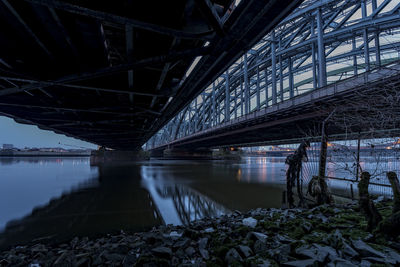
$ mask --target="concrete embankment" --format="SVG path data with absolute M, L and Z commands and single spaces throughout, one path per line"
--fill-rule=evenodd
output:
M 7 251 L 0 252 L 0 266 L 26 266 L 32 264 L 39 266 L 121 266 L 143 265 L 154 266 L 166 266 L 170 265 L 191 266 L 335 266 L 400 266 L 400 238 L 389 240 L 365 232 L 366 222 L 356 202 L 344 205 L 322 206 L 311 209 L 257 209 L 243 214 L 237 211 L 232 214 L 213 219 L 208 218 L 193 222 L 190 226 L 160 226 L 148 232 L 128 234 L 123 232 L 115 235 L 108 235 L 95 239 L 77 237 L 67 243 L 56 245 L 34 244 L 16 247 Z M 384 217 L 391 213 L 393 201 L 382 201 L 376 204 Z

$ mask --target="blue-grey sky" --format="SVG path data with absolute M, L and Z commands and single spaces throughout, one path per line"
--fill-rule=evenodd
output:
M 57 134 L 51 131 L 41 130 L 36 126 L 17 123 L 12 119 L 4 116 L 0 116 L 0 147 L 4 144 L 12 144 L 16 147 L 20 148 L 29 147 L 61 147 L 73 149 L 78 147 L 91 148 L 97 148 L 97 146 L 93 144 L 68 137 L 64 135 Z

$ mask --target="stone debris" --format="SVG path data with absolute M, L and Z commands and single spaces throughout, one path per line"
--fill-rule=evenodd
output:
M 251 217 L 247 218 L 246 218 L 242 220 L 243 225 L 253 228 L 255 228 L 257 224 L 258 221 L 255 219 Z
M 0 266 L 159 266 L 204 266 L 208 265 L 227 266 L 340 266 L 400 266 L 400 239 L 387 240 L 365 231 L 367 223 L 355 204 L 351 204 L 331 206 L 324 205 L 311 209 L 258 209 L 247 212 L 236 212 L 216 218 L 208 218 L 192 222 L 189 226 L 174 226 L 170 225 L 155 227 L 148 232 L 111 234 L 95 239 L 76 237 L 68 242 L 54 245 L 39 243 L 15 247 L 0 253 Z M 376 203 L 382 214 L 390 214 L 392 208 L 390 200 L 382 199 Z

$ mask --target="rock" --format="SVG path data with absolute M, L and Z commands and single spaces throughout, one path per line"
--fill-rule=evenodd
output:
M 78 243 L 79 241 L 79 239 L 80 238 L 76 237 L 72 239 L 70 243 L 72 249 L 74 249 Z
M 92 265 L 96 266 L 98 265 L 102 265 L 102 261 L 101 256 L 95 256 L 93 261 L 92 264 Z M 54 265 L 56 265 L 55 263 Z
M 328 264 L 328 267 L 332 266 L 333 267 L 352 267 L 355 265 L 351 262 L 343 259 L 337 259 L 333 261 Z
M 378 197 L 374 200 L 373 201 L 374 203 L 378 203 L 383 201 L 385 198 L 384 196 L 380 196 Z
M 314 260 L 322 263 L 323 261 L 324 263 L 328 256 L 332 261 L 338 258 L 338 256 L 337 252 L 333 248 L 326 246 L 321 246 L 317 244 L 313 244 L 312 246 L 303 246 L 296 249 L 296 254 L 305 256 L 314 259 Z
M 313 245 L 317 250 L 326 252 L 331 260 L 332 261 L 338 258 L 338 254 L 335 249 L 329 246 L 322 246 L 318 244 L 313 244 Z
M 386 248 L 385 251 L 386 255 L 391 258 L 398 264 L 400 264 L 400 254 L 399 254 L 393 250 L 389 248 Z
M 328 222 L 328 218 L 322 214 L 318 213 L 320 214 L 314 214 L 314 215 L 312 214 L 307 216 L 308 219 L 317 219 L 321 221 L 322 223 L 326 223 Z
M 335 207 L 334 209 L 333 207 L 333 211 L 336 215 L 337 214 L 343 211 L 340 209 Z
M 366 260 L 362 260 L 360 264 L 360 267 L 370 267 L 372 265 L 371 262 L 370 262 Z
M 163 246 L 159 247 L 158 247 L 151 250 L 155 255 L 162 257 L 169 257 L 173 254 L 172 253 L 171 249 L 167 247 L 161 247 Z
M 193 247 L 189 246 L 189 247 L 185 249 L 185 253 L 190 257 L 194 254 L 195 254 L 196 251 L 195 250 Z
M 283 263 L 283 266 L 287 266 L 306 267 L 310 267 L 317 266 L 317 265 L 316 261 L 312 259 L 307 259 L 309 260 L 300 260 L 287 262 Z
M 182 240 L 180 240 L 176 242 L 173 246 L 173 248 L 183 248 L 183 249 L 189 246 L 190 244 L 190 240 L 189 238 L 185 238 Z
M 274 239 L 279 243 L 286 243 L 286 244 L 290 243 L 295 242 L 295 240 L 289 237 L 283 235 L 277 234 L 278 235 L 274 236 Z
M 138 257 L 136 256 L 138 255 L 131 254 L 127 254 L 124 259 L 122 263 L 125 266 L 131 266 L 135 264 Z M 86 266 L 90 266 L 90 264 L 85 264 L 87 265 L 83 265 Z M 79 264 L 76 265 L 80 266 Z
M 122 261 L 125 257 L 125 256 L 120 254 L 114 253 L 106 253 L 102 256 L 108 261 L 110 261 L 114 263 L 118 263 Z M 159 256 L 161 256 L 160 254 Z
M 343 242 L 343 237 L 340 231 L 341 230 L 336 229 L 334 233 L 330 234 L 327 240 L 327 243 L 331 246 L 335 248 L 337 248 L 341 246 Z
M 242 220 L 242 224 L 249 227 L 254 228 L 256 227 L 258 221 L 255 219 L 251 217 L 247 217 L 249 218 L 246 218 Z
M 240 211 L 236 210 L 232 213 L 234 214 L 232 215 L 239 216 L 242 214 Z
M 211 228 L 208 228 L 204 230 L 206 233 L 210 233 L 214 232 L 214 228 L 210 227 Z
M 47 253 L 48 251 L 48 249 L 42 244 L 36 244 L 38 245 L 34 245 L 31 249 L 31 252 L 35 253 L 39 253 L 39 252 L 43 253 Z
M 287 255 L 291 253 L 291 244 L 284 244 L 279 247 L 274 250 L 280 251 L 279 252 L 280 254 Z
M 264 243 L 267 241 L 268 236 L 262 233 L 256 232 L 250 232 L 247 236 L 246 238 L 249 239 L 256 240 L 254 241 L 258 240 Z
M 303 229 L 306 233 L 309 233 L 312 229 L 312 224 L 308 222 L 305 222 L 301 225 Z
M 137 241 L 132 244 L 131 245 L 132 248 L 137 248 L 142 247 L 146 245 L 146 242 L 142 241 Z
M 120 254 L 126 254 L 130 251 L 130 247 L 127 245 L 123 244 L 119 244 L 113 251 Z
M 176 257 L 172 257 L 171 261 L 171 265 L 174 266 L 180 265 L 179 264 L 179 259 Z
M 253 248 L 255 253 L 257 254 L 265 252 L 267 249 L 266 243 L 259 240 L 255 240 L 257 241 L 255 242 Z
M 174 238 L 179 238 L 183 235 L 179 233 L 176 231 L 172 231 L 169 235 L 170 237 L 176 239 Z
M 67 251 L 63 253 L 54 261 L 53 265 L 57 265 L 61 264 L 66 257 L 67 257 L 68 253 Z
M 189 228 L 186 228 L 183 233 L 183 236 L 186 237 L 190 238 L 191 239 L 197 239 L 200 233 L 198 233 L 200 232 Z
M 385 264 L 385 263 L 394 265 L 396 262 L 396 261 L 390 258 L 384 258 L 370 257 L 366 257 L 362 259 L 365 260 L 366 260 L 373 263 L 380 264 Z
M 182 249 L 177 249 L 179 250 L 175 251 L 174 256 L 178 257 L 179 258 L 185 258 L 186 256 L 186 254 L 184 250 Z
M 208 239 L 209 238 L 204 237 L 206 238 L 201 238 L 198 242 L 200 250 L 201 249 L 205 249 L 207 247 Z
M 250 247 L 241 245 L 239 245 L 238 248 L 239 253 L 245 258 L 247 258 L 253 254 L 253 253 Z
M 242 258 L 236 250 L 237 249 L 231 248 L 227 253 L 225 257 L 225 261 L 229 264 L 231 264 L 235 262 L 242 262 L 243 260 Z
M 146 242 L 147 244 L 151 244 L 151 245 L 155 243 L 158 239 L 159 241 L 161 237 L 158 235 L 154 233 L 150 233 L 152 232 L 148 233 L 144 233 L 143 235 L 143 238 Z
M 368 234 L 363 238 L 362 239 L 363 241 L 368 242 L 374 239 L 374 235 L 370 233 Z
M 277 248 L 272 250 L 268 250 L 268 252 L 267 253 L 273 258 L 279 262 L 286 261 L 288 260 L 288 257 L 291 251 L 291 247 L 290 244 L 284 244 Z
M 397 250 L 398 251 L 400 251 L 400 244 L 399 242 L 395 242 L 389 241 L 389 243 L 388 243 L 390 247 Z
M 269 260 L 265 259 L 261 259 L 258 261 L 262 261 L 262 263 L 258 263 L 257 266 L 258 267 L 268 267 L 273 266 Z
M 379 257 L 384 258 L 385 256 L 383 253 L 376 250 L 371 247 L 361 240 L 357 240 L 352 242 L 353 243 L 353 247 L 364 257 Z
M 356 251 L 348 244 L 344 241 L 342 244 L 342 250 L 341 250 L 343 254 L 347 255 L 351 258 L 355 257 L 359 255 L 360 254 Z
M 202 248 L 200 248 L 199 251 L 201 256 L 206 260 L 210 259 L 209 258 L 209 252 L 206 250 Z

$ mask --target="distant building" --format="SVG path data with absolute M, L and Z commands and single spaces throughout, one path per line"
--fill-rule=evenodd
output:
M 3 144 L 2 148 L 5 150 L 12 150 L 14 148 L 13 144 Z

